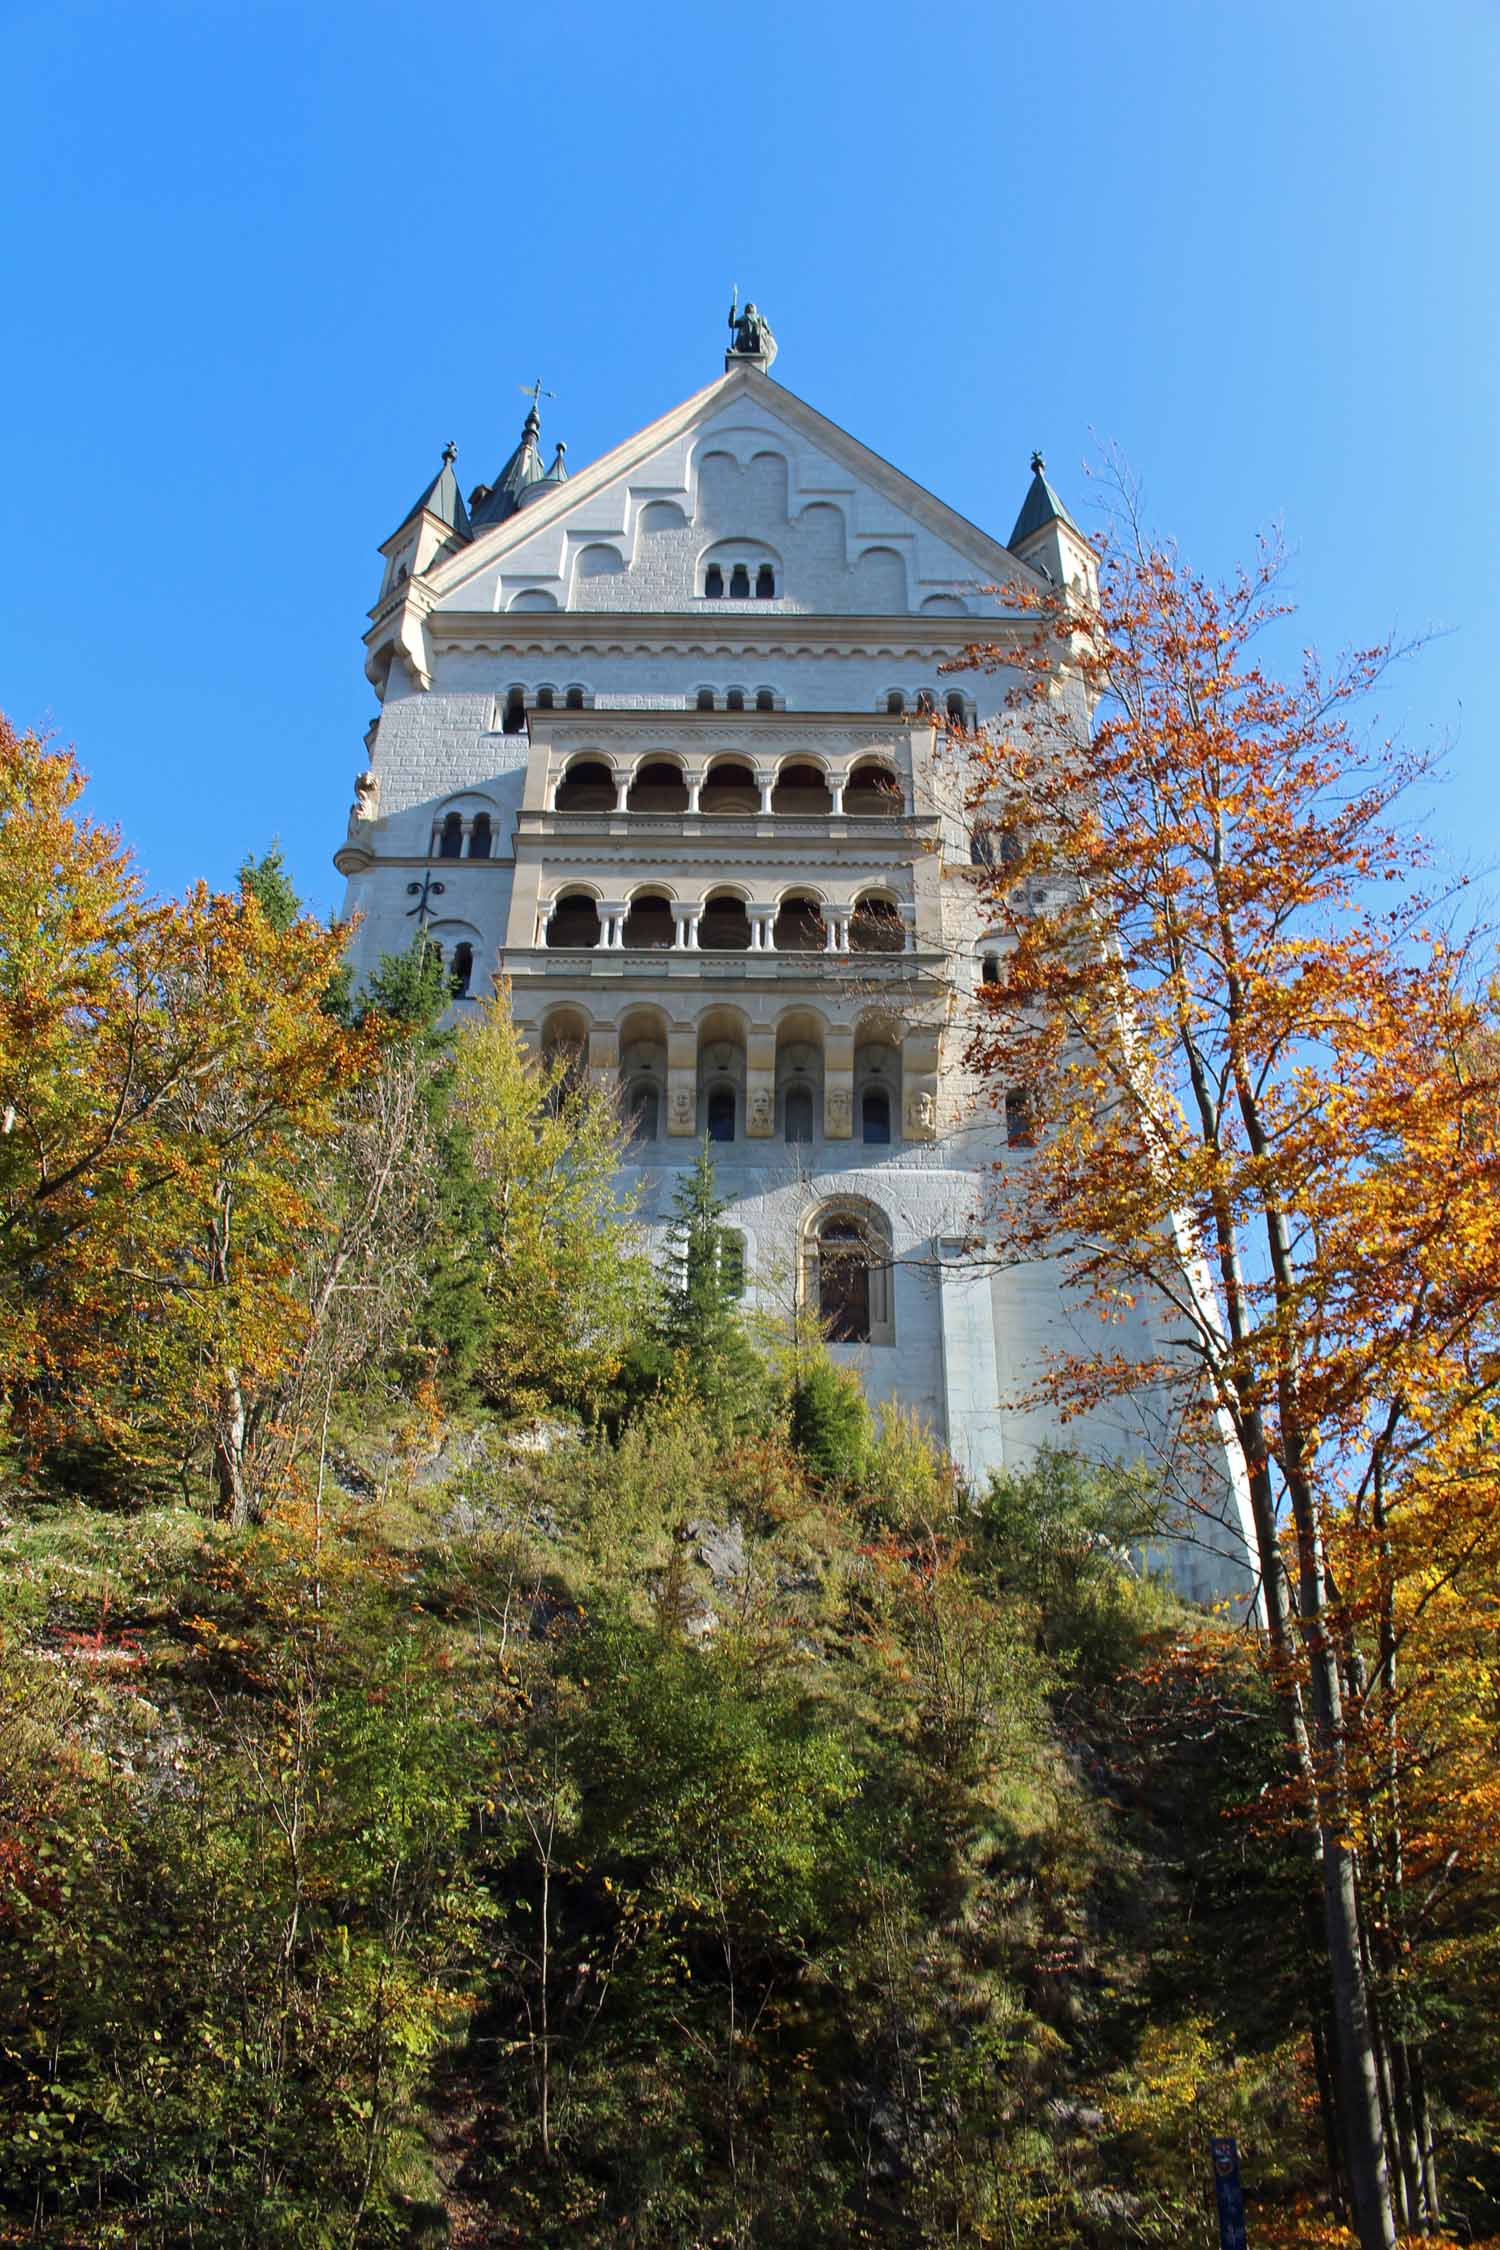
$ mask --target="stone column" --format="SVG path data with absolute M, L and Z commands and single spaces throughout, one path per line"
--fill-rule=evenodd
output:
M 824 1042 L 824 1130 L 827 1139 L 850 1139 L 853 1132 L 853 1077 L 854 1031 L 850 1025 L 834 1025 L 826 1032 Z
M 843 798 L 848 774 L 841 772 L 830 775 L 828 785 L 832 802 L 832 814 L 837 817 L 843 815 Z
M 617 1077 L 619 1068 L 619 1040 L 618 1027 L 614 1025 L 603 1025 L 591 1028 L 588 1041 L 588 1071 L 595 1083 L 602 1086 L 612 1085 Z
M 627 810 L 627 800 L 633 777 L 629 772 L 615 775 L 616 803 L 614 810 L 621 813 Z
M 827 929 L 826 952 L 839 954 L 847 953 L 849 949 L 849 926 L 852 910 L 850 906 L 825 904 L 824 915 Z
M 761 795 L 760 813 L 765 816 L 770 816 L 773 810 L 771 800 L 775 784 L 775 769 L 757 768 L 754 776 Z
M 669 1027 L 668 1038 L 667 1132 L 670 1137 L 694 1137 L 696 1133 L 698 1057 L 696 1025 L 689 1024 Z
M 688 814 L 697 815 L 700 811 L 700 795 L 704 778 L 702 771 L 690 771 L 685 774 L 685 780 L 688 796 Z
M 541 903 L 538 909 L 536 923 L 535 946 L 540 949 L 547 946 L 547 933 L 555 909 L 556 899 Z
M 747 911 L 751 932 L 750 950 L 774 951 L 773 925 L 777 909 L 771 905 L 748 905 Z
M 674 950 L 695 949 L 697 944 L 697 931 L 700 911 L 695 903 L 672 902 L 671 909 L 674 921 Z
M 771 1137 L 774 1132 L 775 1102 L 776 1033 L 774 1027 L 755 1026 L 748 1031 L 746 1046 L 747 1079 L 746 1092 L 746 1132 L 748 1137 Z
M 626 902 L 600 902 L 598 909 L 601 923 L 601 949 L 619 949 L 623 942 L 623 924 L 628 908 Z

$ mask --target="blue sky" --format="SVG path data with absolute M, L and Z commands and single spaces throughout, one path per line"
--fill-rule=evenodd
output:
M 323 5 L 9 0 L 5 13 L 6 130 L 0 145 L 0 262 L 9 341 L 0 363 L 0 707 L 77 745 L 98 811 L 121 825 L 160 888 L 229 880 L 241 856 L 279 836 L 303 891 L 329 909 L 342 889 L 331 867 L 373 705 L 359 641 L 385 538 L 455 438 L 464 488 L 493 476 L 518 434 L 521 381 L 544 377 L 545 441 L 565 437 L 575 470 L 718 373 L 730 282 L 761 302 L 782 343 L 775 377 L 1003 539 L 1018 507 L 1033 444 L 1086 522 L 1085 462 L 1116 441 L 1144 484 L 1149 514 L 1204 568 L 1227 568 L 1278 518 L 1293 549 L 1301 635 L 1325 651 L 1387 631 L 1447 630 L 1383 691 L 1382 721 L 1451 748 L 1433 827 L 1472 866 L 1500 857 L 1496 632 L 1500 12 L 1491 1 L 1119 5 L 893 4 L 893 0 L 655 8 Z

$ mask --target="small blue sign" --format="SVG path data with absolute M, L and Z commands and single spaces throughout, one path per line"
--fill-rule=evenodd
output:
M 1247 2250 L 1244 2205 L 1236 2140 L 1228 2136 L 1214 2136 L 1211 2140 L 1211 2148 L 1221 2250 Z

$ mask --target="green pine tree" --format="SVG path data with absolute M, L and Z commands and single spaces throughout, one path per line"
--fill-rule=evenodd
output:
M 656 1345 L 710 1412 L 732 1427 L 751 1427 L 763 1414 L 767 1391 L 765 1367 L 745 1331 L 739 1308 L 745 1282 L 742 1237 L 721 1224 L 727 1205 L 719 1193 L 706 1137 L 691 1171 L 677 1184 L 668 1229 L 669 1262 L 656 1325 Z

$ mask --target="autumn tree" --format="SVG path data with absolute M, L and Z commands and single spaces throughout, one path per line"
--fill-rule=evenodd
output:
M 451 1108 L 488 1201 L 483 1242 L 477 1254 L 486 1321 L 484 1357 L 476 1379 L 497 1405 L 521 1413 L 560 1403 L 597 1417 L 621 1367 L 627 1345 L 646 1317 L 650 1288 L 647 1262 L 617 1177 L 625 1139 L 613 1091 L 575 1072 L 568 1058 L 538 1058 L 527 1051 L 510 1014 L 508 994 L 502 990 L 459 1035 L 453 1051 Z
M 1500 1223 L 1489 1012 L 1428 879 L 1425 847 L 1401 825 L 1400 798 L 1426 769 L 1421 756 L 1356 740 L 1349 712 L 1391 660 L 1389 643 L 1357 651 L 1330 672 L 1306 655 L 1290 682 L 1271 675 L 1256 642 L 1287 615 L 1272 551 L 1224 588 L 1212 585 L 1147 536 L 1127 504 L 1123 539 L 1105 557 L 1099 589 L 1010 590 L 1030 625 L 1015 645 L 972 648 L 964 661 L 1012 671 L 1007 719 L 965 743 L 973 818 L 1008 835 L 1003 864 L 974 870 L 1000 938 L 970 1056 L 999 1103 L 1027 1110 L 1032 1143 L 1000 1166 L 985 1229 L 997 1257 L 1059 1254 L 1108 1321 L 1140 1299 L 1162 1311 L 1173 1341 L 1150 1360 L 1106 1348 L 1053 1362 L 1046 1388 L 1068 1410 L 1148 1385 L 1174 1400 L 1209 1450 L 1225 1429 L 1251 1511 L 1266 1638 L 1316 1868 L 1338 2062 L 1336 2121 L 1362 2250 L 1389 2250 L 1399 2225 L 1430 2230 L 1437 2196 L 1416 2044 L 1379 2016 L 1380 1944 L 1400 1913 L 1400 1809 L 1372 1738 L 1393 1696 L 1402 1619 L 1422 1600 L 1418 1577 L 1452 1590 L 1493 1562 L 1498 1538 L 1494 1478 L 1482 1472 L 1499 1380 Z
M 132 1459 L 184 1457 L 206 1432 L 223 1512 L 241 1522 L 255 1511 L 245 1461 L 257 1408 L 275 1386 L 303 1327 L 295 1280 L 299 1256 L 328 1219 L 310 1191 L 306 1157 L 335 1131 L 338 1101 L 376 1051 L 374 1032 L 341 1022 L 321 1004 L 338 970 L 343 936 L 310 916 L 268 914 L 250 881 L 229 895 L 198 886 L 182 901 L 151 901 L 119 839 L 81 812 L 82 776 L 70 755 L 0 728 L 0 1252 L 6 1316 L 0 1366 L 6 1404 L 21 1435 L 36 1445 L 68 1428 L 102 1439 Z

